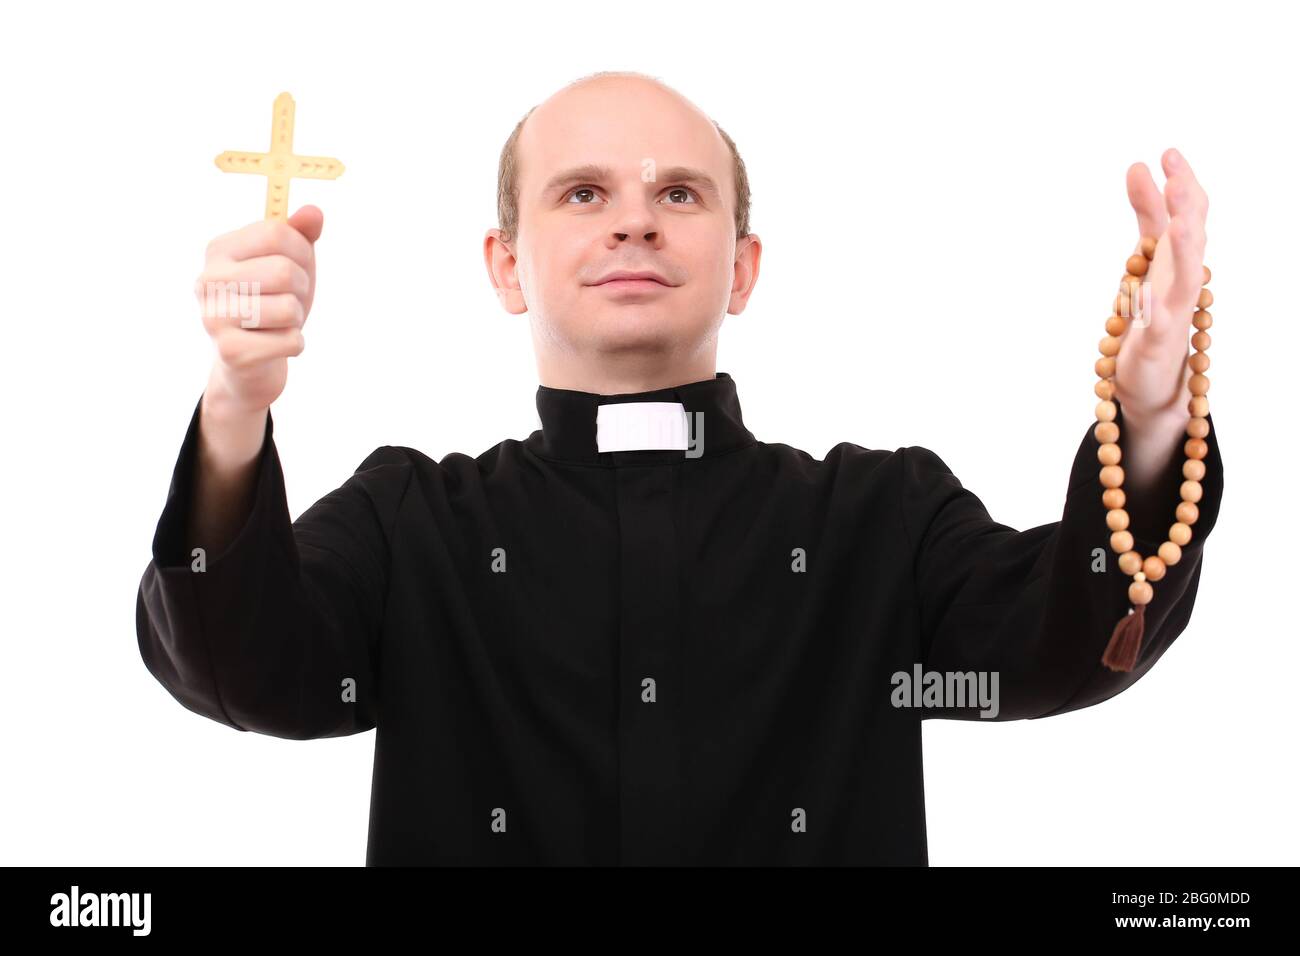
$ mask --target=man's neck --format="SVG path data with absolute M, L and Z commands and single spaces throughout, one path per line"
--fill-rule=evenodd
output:
M 715 351 L 710 350 L 685 361 L 679 358 L 655 360 L 640 356 L 624 358 L 606 356 L 586 361 L 538 361 L 539 383 L 552 388 L 575 390 L 603 395 L 623 394 L 658 390 L 715 378 L 716 372 Z

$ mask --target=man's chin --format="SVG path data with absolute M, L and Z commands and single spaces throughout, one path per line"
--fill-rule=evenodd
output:
M 586 324 L 586 335 L 600 350 L 611 351 L 640 348 L 660 348 L 675 342 L 686 332 L 671 317 L 663 314 L 661 310 L 650 310 L 623 307 L 613 310 L 604 310 L 594 316 L 592 321 Z

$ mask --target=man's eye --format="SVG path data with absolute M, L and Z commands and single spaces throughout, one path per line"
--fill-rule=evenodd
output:
M 576 204 L 589 204 L 594 201 L 595 191 L 593 187 L 576 187 L 567 194 L 566 201 L 572 203 L 575 197 L 586 194 L 592 196 L 594 200 L 579 199 Z M 693 202 L 699 202 L 699 196 L 694 190 L 688 187 L 672 187 L 667 192 L 668 196 L 681 193 L 691 197 Z M 669 202 L 670 205 L 687 204 L 682 202 Z

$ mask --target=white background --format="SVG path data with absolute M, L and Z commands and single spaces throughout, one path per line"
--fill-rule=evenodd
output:
M 717 368 L 735 375 L 747 423 L 761 440 L 786 442 L 821 457 L 840 440 L 878 449 L 920 444 L 935 450 L 999 521 L 1022 529 L 1059 519 L 1074 452 L 1093 419 L 1096 345 L 1137 226 L 1123 187 L 1128 164 L 1145 160 L 1161 185 L 1160 152 L 1176 145 L 1211 195 L 1207 255 L 1216 295 L 1211 400 L 1225 465 L 1226 492 L 1190 625 L 1148 677 L 1103 705 L 1031 723 L 925 722 L 925 772 L 931 864 L 1297 864 L 1294 530 L 1297 228 L 1296 24 L 1280 4 L 917 5 L 505 3 L 478 5 L 291 4 L 21 5 L 6 11 L 0 60 L 3 216 L 5 498 L 0 860 L 28 864 L 363 864 L 374 734 L 302 743 L 238 732 L 185 710 L 146 671 L 135 644 L 135 594 L 181 440 L 213 357 L 191 290 L 208 240 L 263 216 L 264 179 L 219 173 L 217 152 L 266 148 L 272 99 L 286 89 L 297 99 L 296 150 L 340 158 L 348 169 L 337 182 L 292 181 L 291 209 L 311 201 L 325 209 L 317 298 L 284 395 L 272 408 L 293 516 L 335 487 L 379 444 L 472 454 L 534 430 L 537 378 L 526 321 L 499 308 L 481 260 L 482 235 L 494 222 L 500 147 L 522 113 L 572 79 L 600 69 L 641 69 L 679 89 L 734 136 L 752 177 L 754 229 L 765 243 L 761 277 L 747 312 L 725 322 Z

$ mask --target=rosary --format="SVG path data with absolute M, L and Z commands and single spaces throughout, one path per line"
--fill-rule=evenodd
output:
M 1214 302 L 1208 287 L 1211 271 L 1203 265 L 1202 287 L 1192 322 L 1197 331 L 1190 337 L 1194 351 L 1187 360 L 1192 374 L 1186 383 L 1190 392 L 1189 413 L 1180 499 L 1167 539 L 1154 554 L 1143 558 L 1134 548 L 1125 501 L 1116 415 L 1114 376 L 1121 335 L 1141 291 L 1141 278 L 1146 274 L 1157 245 L 1156 238 L 1143 237 L 1139 251 L 1128 259 L 1113 313 L 1105 324 L 1106 336 L 1100 342 L 1101 357 L 1095 367 L 1099 378 L 1094 391 L 1101 400 L 1096 407 L 1099 471 L 1111 548 L 1118 556 L 1119 569 L 1134 579 L 1128 586 L 1128 597 L 1133 608 L 1117 623 L 1100 662 L 1113 671 L 1133 671 L 1143 636 L 1145 607 L 1153 598 L 1153 587 L 1182 556 L 1181 550 L 1192 538 L 1192 526 L 1198 518 L 1208 446 L 1206 440 L 1210 430 L 1208 397 L 1209 380 L 1205 374 L 1209 364 L 1211 313 L 1205 310 Z

